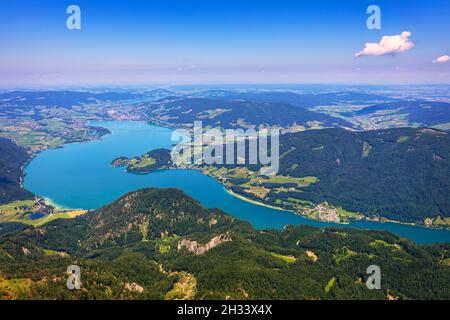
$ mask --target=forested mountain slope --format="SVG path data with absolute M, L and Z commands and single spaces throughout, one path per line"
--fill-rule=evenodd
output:
M 23 189 L 20 184 L 22 173 L 22 166 L 24 166 L 30 157 L 25 150 L 8 139 L 0 138 L 0 204 L 7 203 L 16 200 L 28 199 L 33 196 L 31 193 Z
M 266 91 L 246 92 L 214 90 L 202 92 L 197 95 L 215 99 L 240 100 L 247 100 L 257 102 L 270 102 L 287 103 L 298 107 L 311 108 L 320 106 L 343 105 L 347 104 L 352 105 L 364 105 L 369 103 L 386 102 L 390 102 L 397 101 L 397 99 L 379 95 L 356 92 L 337 92 L 310 94 L 285 91 Z
M 181 125 L 191 125 L 195 121 L 203 121 L 204 126 L 218 126 L 226 128 L 252 125 L 257 126 L 265 124 L 273 126 L 290 127 L 296 125 L 311 126 L 314 121 L 325 127 L 342 126 L 351 127 L 352 124 L 342 119 L 334 117 L 282 102 L 270 102 L 264 101 L 258 102 L 247 100 L 225 100 L 202 98 L 166 98 L 150 105 L 146 114 L 150 119 L 154 119 L 172 124 Z
M 0 106 L 13 106 L 23 108 L 28 107 L 33 108 L 37 106 L 59 107 L 69 109 L 83 104 L 99 102 L 127 100 L 140 97 L 143 95 L 125 92 L 104 92 L 70 91 L 13 91 L 9 92 L 0 93 Z
M 397 115 L 406 115 L 410 125 L 416 125 L 427 126 L 429 127 L 441 124 L 446 124 L 450 123 L 450 103 L 434 101 L 403 101 L 401 102 L 394 102 L 379 104 L 362 109 L 354 114 L 356 116 L 374 116 L 383 114 L 384 116 L 392 114 Z
M 450 299 L 449 246 L 440 245 L 421 247 L 386 232 L 352 230 L 348 229 L 316 229 L 309 227 L 286 227 L 284 231 L 256 231 L 249 225 L 216 210 L 208 210 L 178 190 L 147 189 L 128 194 L 110 205 L 73 220 L 59 220 L 38 228 L 28 227 L 23 230 L 17 226 L 0 225 L 0 230 L 9 230 L 0 235 L 0 298 L 9 299 L 229 299 L 439 299 Z M 379 265 L 382 271 L 382 290 L 369 290 L 364 284 L 367 266 Z M 70 291 L 66 288 L 67 266 L 76 264 L 81 267 L 82 290 Z
M 357 211 L 369 215 L 379 215 L 396 220 L 409 221 L 423 221 L 425 217 L 450 216 L 450 137 L 448 133 L 427 129 L 404 128 L 362 132 L 351 132 L 339 129 L 324 130 L 285 135 L 281 137 L 281 147 L 280 174 L 296 177 L 315 176 L 319 181 L 306 187 L 301 193 L 276 195 L 280 197 L 291 196 L 315 202 L 327 201 L 351 211 Z

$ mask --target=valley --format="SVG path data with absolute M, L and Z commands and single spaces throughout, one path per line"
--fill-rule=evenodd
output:
M 14 126 L 1 126 L 2 169 L 1 173 L 0 236 L 0 299 L 170 299 L 416 299 L 448 299 L 448 257 L 450 238 L 448 209 L 450 144 L 447 132 L 403 122 L 390 123 L 391 112 L 380 122 L 373 121 L 379 112 L 363 114 L 362 99 L 366 99 L 367 107 L 385 102 L 387 107 L 399 101 L 378 96 L 270 94 L 254 93 L 239 94 L 212 92 L 185 95 L 167 91 L 149 91 L 121 100 L 85 101 L 78 104 L 71 100 L 66 105 L 60 97 L 43 106 L 29 106 L 12 99 L 0 108 L 0 119 Z M 189 121 L 204 120 L 207 127 L 248 128 L 270 124 L 283 127 L 280 142 L 280 170 L 276 176 L 262 176 L 258 165 L 229 165 L 175 166 L 170 159 L 171 137 L 174 128 L 189 128 Z M 65 268 L 76 259 L 83 271 L 83 290 L 76 292 L 65 290 Z M 365 267 L 375 262 L 383 267 L 383 291 L 369 291 L 364 284 Z M 422 287 L 433 286 L 433 292 L 406 285 L 413 274 Z M 267 100 L 260 112 L 250 117 L 244 114 L 260 105 L 259 99 Z M 363 121 L 388 129 L 363 131 Z M 303 108 L 296 99 L 303 99 L 310 110 L 299 112 L 292 108 Z M 270 117 L 274 109 L 282 111 L 280 117 Z M 317 99 L 333 107 L 315 106 Z M 252 103 L 240 101 L 251 97 Z M 399 278 L 398 269 L 405 270 Z
M 190 167 L 174 170 L 158 170 L 155 166 L 148 175 L 143 169 L 136 175 L 121 167 L 116 168 L 111 165 L 112 160 L 125 156 L 129 159 L 138 158 L 152 150 L 160 151 L 171 147 L 171 129 L 153 126 L 140 122 L 103 122 L 94 124 L 108 129 L 113 133 L 98 141 L 68 145 L 61 149 L 49 150 L 40 154 L 26 169 L 25 187 L 49 199 L 57 206 L 71 210 L 80 208 L 89 209 L 96 209 L 108 204 L 127 192 L 147 187 L 168 188 L 177 188 L 183 190 L 209 208 L 219 208 L 239 218 L 251 222 L 257 229 L 281 229 L 286 225 L 306 224 L 318 227 L 336 225 L 336 223 L 313 220 L 290 211 L 280 210 L 280 206 L 275 203 L 264 202 L 248 193 L 232 193 L 232 185 L 226 186 L 224 182 L 202 172 L 208 168 Z M 323 215 L 327 216 L 329 208 L 332 219 L 335 211 L 342 214 L 341 222 L 347 221 L 347 226 L 365 229 L 385 229 L 423 244 L 449 241 L 449 231 L 389 222 L 380 223 L 378 219 L 362 220 L 354 219 L 330 203 Z M 301 201 L 291 202 L 299 208 L 313 208 L 325 202 L 320 201 L 315 205 L 304 206 Z M 323 207 L 319 206 L 316 210 L 310 212 L 316 220 Z M 316 184 L 313 180 L 306 180 L 310 187 Z M 363 150 L 362 143 L 358 153 L 360 157 Z M 305 178 L 307 174 L 299 176 Z

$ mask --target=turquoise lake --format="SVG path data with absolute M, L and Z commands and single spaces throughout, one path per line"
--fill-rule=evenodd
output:
M 100 140 L 66 145 L 60 149 L 49 150 L 39 154 L 27 167 L 24 185 L 27 189 L 50 200 L 58 206 L 69 209 L 96 209 L 113 201 L 128 192 L 148 187 L 169 188 L 179 188 L 209 208 L 218 208 L 238 218 L 248 221 L 257 229 L 280 229 L 289 224 L 302 224 L 320 227 L 335 225 L 307 219 L 290 212 L 282 211 L 256 205 L 239 199 L 228 193 L 220 183 L 198 171 L 192 170 L 170 170 L 157 172 L 147 175 L 137 175 L 126 173 L 124 168 L 113 168 L 110 164 L 112 160 L 120 156 L 134 157 L 158 148 L 170 148 L 172 144 L 171 137 L 172 130 L 146 124 L 148 123 L 128 121 L 124 122 L 94 122 L 90 124 L 107 128 L 113 133 Z M 356 221 L 344 227 L 379 230 L 386 230 L 410 239 L 420 244 L 427 244 L 439 242 L 450 242 L 450 230 L 435 230 L 423 227 L 404 225 L 393 223 L 382 223 L 366 221 Z

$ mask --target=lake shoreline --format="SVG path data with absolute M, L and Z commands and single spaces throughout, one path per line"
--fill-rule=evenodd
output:
M 171 149 L 171 129 L 151 125 L 146 121 L 94 121 L 95 125 L 108 129 L 111 133 L 97 140 L 72 144 L 61 149 L 40 153 L 27 168 L 27 173 L 25 187 L 37 194 L 45 194 L 49 202 L 61 209 L 86 208 L 90 210 L 97 209 L 113 201 L 125 193 L 146 188 L 176 188 L 182 190 L 208 208 L 217 208 L 242 220 L 249 221 L 259 230 L 273 229 L 281 229 L 286 225 L 310 225 L 314 227 L 343 226 L 351 228 L 373 230 L 384 230 L 422 244 L 450 242 L 450 233 L 444 228 L 427 227 L 422 225 L 392 221 L 375 221 L 371 219 L 353 220 L 349 223 L 329 222 L 311 218 L 286 209 L 250 199 L 234 192 L 223 183 L 199 168 L 188 168 L 199 172 L 198 176 L 187 172 L 177 173 L 167 173 L 163 171 L 174 171 L 186 168 L 163 168 L 171 170 L 159 170 L 146 176 L 132 174 L 111 167 L 111 160 L 122 155 L 126 156 L 143 154 L 157 148 Z M 201 177 L 208 177 L 211 182 Z
M 297 212 L 280 207 L 275 206 L 265 203 L 261 201 L 257 201 L 246 197 L 233 191 L 213 175 L 209 174 L 208 172 L 201 168 L 190 167 L 182 168 L 174 167 L 167 167 L 156 170 L 151 172 L 145 173 L 141 173 L 129 171 L 126 171 L 126 173 L 138 175 L 145 175 L 150 174 L 154 172 L 168 170 L 191 170 L 199 172 L 213 179 L 219 183 L 224 189 L 227 193 L 238 199 L 252 204 L 271 209 L 284 212 L 288 212 L 296 215 L 303 218 L 313 221 L 325 223 L 330 223 L 339 225 L 352 227 L 351 224 L 352 222 L 361 221 L 365 221 L 382 224 L 387 223 L 393 223 L 407 226 L 416 227 L 433 230 L 442 230 L 449 231 L 450 228 L 435 226 L 430 227 L 423 224 L 411 223 L 394 220 L 389 219 L 381 218 L 381 220 L 373 219 L 363 215 L 361 219 L 353 219 L 350 221 L 342 221 L 338 222 L 334 221 L 329 221 L 317 219 L 304 215 L 300 214 Z
M 312 218 L 284 208 L 271 205 L 267 204 L 262 201 L 258 201 L 248 198 L 245 196 L 234 192 L 214 176 L 205 171 L 201 168 L 190 168 L 188 169 L 197 170 L 219 182 L 223 186 L 227 193 L 231 194 L 239 199 L 253 204 L 272 209 L 281 211 L 290 212 L 302 217 L 315 221 L 323 222 L 328 223 L 336 223 L 342 225 L 349 225 L 353 221 L 368 221 L 378 223 L 392 223 L 409 226 L 418 227 L 435 230 L 445 230 L 450 231 L 450 227 L 440 226 L 435 225 L 429 226 L 424 223 L 405 222 L 398 220 L 394 220 L 381 217 L 378 219 L 371 218 L 366 216 L 362 213 L 362 218 L 358 219 L 353 219 L 350 221 L 338 222 L 334 222 L 317 219 Z M 189 128 L 181 127 L 168 123 L 159 121 L 149 120 L 143 120 L 150 125 L 158 126 L 172 130 L 177 129 L 182 129 L 189 130 Z M 185 168 L 173 168 L 176 169 L 187 169 Z M 174 169 L 172 168 L 166 168 L 169 169 Z

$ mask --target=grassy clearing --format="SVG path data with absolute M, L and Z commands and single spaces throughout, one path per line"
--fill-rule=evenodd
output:
M 76 211 L 71 211 L 67 212 L 57 213 L 45 216 L 39 219 L 33 220 L 25 218 L 26 219 L 13 219 L 9 221 L 11 222 L 17 222 L 26 224 L 31 225 L 37 227 L 44 225 L 52 221 L 59 219 L 72 219 L 85 214 L 89 211 L 85 210 L 74 210 Z
M 112 162 L 112 166 L 117 167 L 127 166 L 127 171 L 136 171 L 140 169 L 147 168 L 155 164 L 157 160 L 147 155 L 145 155 L 141 157 L 137 157 L 130 159 L 123 157 L 116 159 Z
M 59 255 L 59 252 L 52 250 L 47 249 L 43 249 L 45 255 L 50 256 L 55 256 Z
M 158 249 L 161 254 L 165 254 L 169 252 L 171 248 L 169 245 L 166 245 L 162 244 L 158 247 L 160 248 Z
M 142 156 L 144 157 L 131 159 L 128 163 L 128 166 L 129 164 L 131 170 L 135 169 L 144 168 L 155 164 L 156 162 L 157 161 L 153 158 L 148 156 Z
M 245 192 L 253 195 L 261 199 L 265 199 L 270 190 L 262 187 L 257 187 L 249 186 L 245 191 Z
M 370 153 L 373 148 L 369 143 L 365 142 L 364 141 L 363 148 L 362 157 L 365 158 L 367 158 L 368 157 Z
M 180 272 L 176 273 L 171 273 L 170 275 L 179 277 L 179 281 L 174 285 L 173 289 L 168 292 L 165 297 L 166 300 L 191 300 L 195 299 L 196 292 L 197 286 L 197 282 L 196 278 L 192 274 L 185 272 Z
M 2 205 L 0 205 L 0 221 L 10 219 L 18 215 L 30 212 L 35 205 L 35 202 L 31 200 L 28 200 L 24 201 L 16 201 L 8 204 Z
M 268 253 L 273 257 L 274 257 L 283 261 L 287 263 L 292 263 L 296 262 L 296 258 L 294 256 L 284 255 L 272 252 Z
M 324 289 L 325 291 L 325 293 L 329 293 L 331 289 L 334 285 L 336 280 L 336 277 L 334 277 L 330 279 Z
M 45 255 L 50 256 L 68 257 L 70 256 L 65 252 L 60 252 L 52 250 L 47 249 L 43 249 Z
M 333 261 L 338 265 L 347 260 L 357 255 L 358 254 L 347 247 L 343 247 L 343 248 L 336 250 L 335 254 L 333 256 Z
M 50 139 L 47 142 L 47 144 L 48 148 L 52 149 L 57 148 L 65 144 L 66 141 L 64 139 L 57 137 L 56 138 Z
M 287 199 L 291 202 L 297 203 L 304 206 L 308 206 L 313 205 L 313 203 L 309 201 L 305 200 L 298 199 L 290 197 Z
M 231 111 L 232 110 L 226 109 L 213 109 L 209 110 L 205 110 L 204 113 L 206 113 L 208 118 L 211 119 L 213 119 L 218 116 L 224 113 Z
M 297 184 L 297 188 L 306 187 L 314 183 L 318 183 L 318 178 L 313 176 L 304 177 L 300 178 L 296 178 L 288 176 L 259 176 L 257 172 L 254 172 L 245 167 L 241 167 L 229 169 L 223 167 L 219 169 L 211 167 L 206 170 L 207 173 L 217 177 L 223 177 L 239 179 L 239 178 L 250 179 L 250 181 L 242 185 L 246 187 L 253 185 L 257 185 L 265 183 L 280 184 Z
M 148 240 L 148 233 L 149 221 L 147 218 L 139 227 L 139 229 L 142 235 L 142 240 L 143 242 L 147 242 Z
M 264 179 L 265 181 L 266 182 L 278 184 L 297 184 L 298 187 L 305 187 L 318 182 L 318 178 L 316 177 L 310 176 L 301 178 L 297 178 L 286 176 L 270 176 L 269 179 Z
M 447 266 L 449 266 L 450 268 L 450 258 L 446 258 L 448 259 L 441 260 L 441 264 Z
M 433 224 L 440 226 L 450 226 L 450 218 L 445 218 L 438 216 L 433 222 Z
M 286 176 L 271 176 L 270 177 L 253 175 L 251 176 L 241 176 L 245 178 L 250 178 L 250 181 L 241 185 L 242 187 L 247 188 L 245 192 L 250 193 L 256 196 L 261 199 L 265 199 L 265 198 L 271 189 L 278 193 L 291 191 L 292 192 L 301 192 L 300 188 L 306 187 L 318 181 L 318 177 L 309 177 L 297 178 Z M 280 185 L 280 187 L 268 188 L 261 186 L 266 183 L 268 183 L 276 185 Z M 291 190 L 281 186 L 286 184 L 292 184 L 297 186 Z
M 357 219 L 361 218 L 361 214 L 353 212 L 348 211 L 340 207 L 338 207 L 336 208 L 337 212 L 341 218 L 341 220 L 345 221 L 349 219 Z
M 85 210 L 76 210 L 74 211 L 53 214 L 49 216 L 42 218 L 38 220 L 31 221 L 31 225 L 32 224 L 36 226 L 40 226 L 48 223 L 55 220 L 62 219 L 72 219 L 85 214 L 89 211 Z
M 7 136 L 15 141 L 19 144 L 24 146 L 39 147 L 52 148 L 56 148 L 62 146 L 67 141 L 61 137 L 57 137 L 51 136 L 48 132 L 44 131 L 24 131 L 19 129 L 19 131 L 12 132 L 8 132 Z
M 252 177 L 254 174 L 255 173 L 251 171 L 244 167 L 240 168 L 237 168 L 229 171 L 230 177 L 237 178 L 245 178 Z
M 32 220 L 29 215 L 40 212 L 39 204 L 32 200 L 26 200 L 24 201 L 18 201 L 3 205 L 0 205 L 0 222 L 16 222 L 35 226 L 39 226 L 57 219 L 71 219 L 84 214 L 88 211 L 84 210 L 76 210 L 65 212 L 61 212 L 49 215 L 46 215 L 39 219 Z

